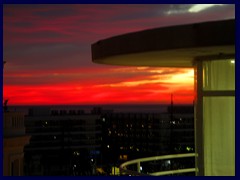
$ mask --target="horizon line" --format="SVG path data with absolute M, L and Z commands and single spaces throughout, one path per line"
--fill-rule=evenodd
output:
M 8 105 L 8 107 L 15 106 L 111 106 L 122 105 L 127 106 L 125 105 L 136 106 L 156 106 L 161 105 L 162 107 L 162 105 L 166 106 L 167 105 L 171 105 L 171 103 L 157 103 L 149 104 L 145 104 L 139 103 L 141 104 L 135 103 L 136 104 L 132 103 L 124 103 L 108 104 L 96 104 L 92 103 L 94 104 L 14 104 Z M 173 105 L 195 105 L 192 103 L 173 103 Z

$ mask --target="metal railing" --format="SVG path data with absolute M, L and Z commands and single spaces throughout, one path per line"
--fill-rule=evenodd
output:
M 128 161 L 120 165 L 120 175 L 141 176 L 158 176 L 171 175 L 187 173 L 192 173 L 196 172 L 195 164 L 195 160 L 196 154 L 194 153 L 188 153 L 184 154 L 176 154 L 170 155 L 156 156 L 144 158 L 141 158 L 133 160 Z M 150 165 L 158 166 L 152 169 L 146 168 Z M 186 161 L 180 161 L 177 159 L 181 159 Z M 191 166 L 192 165 L 194 167 L 188 167 L 189 165 Z M 146 164 L 145 164 L 145 168 L 143 163 L 148 163 Z M 185 159 L 187 158 L 188 160 Z M 161 168 L 164 167 L 166 168 Z

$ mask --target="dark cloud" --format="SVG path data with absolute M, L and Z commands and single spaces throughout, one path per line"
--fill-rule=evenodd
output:
M 73 6 L 65 5 L 66 6 L 60 5 L 47 5 L 43 6 L 42 7 L 42 8 L 32 13 L 32 15 L 35 15 L 40 17 L 41 18 L 45 17 L 46 18 L 51 18 L 55 19 L 61 17 L 59 18 L 63 17 L 67 17 L 70 16 L 75 15 L 76 11 L 75 13 Z M 45 8 L 45 6 L 49 7 L 47 8 Z
M 196 21 L 201 21 L 211 19 L 213 14 L 214 18 L 224 19 L 225 15 L 217 12 L 224 10 L 229 11 L 228 16 L 234 17 L 234 5 L 217 6 L 210 8 L 206 11 L 202 11 L 198 16 L 189 14 L 180 16 L 177 14 L 170 16 L 166 16 L 167 12 L 174 12 L 179 13 L 187 11 L 191 5 L 174 4 L 170 5 L 166 4 L 147 4 L 125 5 L 78 5 L 66 5 L 52 4 L 48 5 L 4 5 L 4 59 L 7 61 L 16 61 L 16 63 L 26 62 L 30 68 L 29 64 L 38 65 L 46 60 L 48 61 L 44 68 L 52 68 L 52 64 L 59 65 L 59 61 L 68 59 L 69 64 L 74 65 L 73 62 L 91 66 L 91 57 L 90 46 L 94 41 L 111 36 L 132 31 L 161 26 Z M 37 67 L 44 67 L 44 63 Z M 70 57 L 76 57 L 75 61 Z M 219 16 L 215 18 L 214 13 Z M 36 64 L 31 62 L 36 60 Z M 79 56 L 82 57 L 80 61 Z

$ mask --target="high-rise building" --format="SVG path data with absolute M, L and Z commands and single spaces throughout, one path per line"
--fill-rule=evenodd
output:
M 41 107 L 43 108 L 33 108 L 29 110 L 29 113 L 26 117 L 25 121 L 27 134 L 31 135 L 30 144 L 25 147 L 25 162 L 26 166 L 25 170 L 27 175 L 90 175 L 94 174 L 96 161 L 99 159 L 98 157 L 101 145 L 101 135 L 100 115 L 94 114 L 86 114 L 81 110 L 52 110 L 49 108 Z

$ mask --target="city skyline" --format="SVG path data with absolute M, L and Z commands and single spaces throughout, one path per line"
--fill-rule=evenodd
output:
M 100 65 L 91 63 L 91 44 L 98 40 L 125 33 L 160 27 L 206 21 L 210 21 L 234 18 L 235 12 L 235 5 L 213 5 L 203 6 L 187 4 L 162 4 L 106 5 L 60 5 L 56 4 L 54 5 L 3 5 L 3 47 L 4 54 L 3 59 L 7 62 L 4 71 L 3 99 L 9 99 L 9 105 L 39 105 L 62 104 L 169 104 L 171 98 L 171 94 L 174 94 L 174 102 L 180 104 L 192 103 L 194 96 L 193 84 L 194 82 L 193 68 L 168 68 L 146 67 L 132 67 Z

